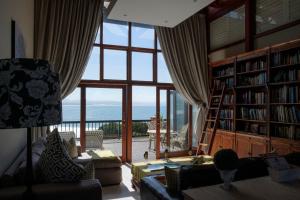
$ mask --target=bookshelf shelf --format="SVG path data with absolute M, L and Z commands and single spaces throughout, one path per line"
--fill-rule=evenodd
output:
M 270 121 L 270 123 L 275 124 L 280 124 L 291 125 L 295 125 L 300 126 L 300 122 L 296 123 L 286 122 L 272 121 Z
M 300 81 L 287 81 L 285 82 L 278 82 L 276 83 L 272 82 L 268 84 L 271 86 L 276 86 L 285 85 L 289 85 L 300 84 Z
M 255 74 L 259 73 L 266 72 L 266 69 L 261 69 L 263 70 L 256 70 L 245 72 L 241 72 L 235 74 L 237 75 L 242 75 Z
M 216 81 L 221 85 L 225 83 L 227 87 L 225 95 L 231 95 L 234 97 L 227 97 L 226 101 L 222 106 L 223 114 L 220 118 L 220 129 L 232 132 L 236 135 L 248 135 L 263 139 L 268 138 L 270 142 L 272 138 L 283 139 L 289 143 L 297 141 L 297 145 L 300 146 L 300 52 L 300 39 L 297 40 L 241 54 L 218 62 L 210 63 L 214 82 Z M 240 141 L 236 141 L 238 147 Z M 271 149 L 271 144 L 267 148 Z M 244 144 L 239 147 L 243 148 Z M 290 123 L 297 121 L 298 123 Z M 244 151 L 248 152 L 248 149 Z
M 238 121 L 244 121 L 249 122 L 262 123 L 266 123 L 267 121 L 260 120 L 256 120 L 242 119 L 235 119 Z
M 281 65 L 270 67 L 270 69 L 275 70 L 284 69 L 288 69 L 296 67 L 300 67 L 300 63 L 298 64 L 289 64 Z

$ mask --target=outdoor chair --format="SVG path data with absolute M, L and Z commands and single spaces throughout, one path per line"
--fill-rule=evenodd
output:
M 173 149 L 176 147 L 181 149 L 182 150 L 187 149 L 188 142 L 187 141 L 188 124 L 183 125 L 182 127 L 177 134 L 174 134 L 171 141 L 171 145 Z
M 86 131 L 86 148 L 89 149 L 99 149 L 103 150 L 104 149 L 103 144 L 103 139 L 104 135 L 103 134 L 103 130 L 95 130 L 91 131 Z

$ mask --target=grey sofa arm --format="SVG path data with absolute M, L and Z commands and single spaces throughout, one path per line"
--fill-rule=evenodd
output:
M 78 200 L 86 199 L 93 200 L 102 200 L 102 189 L 99 181 L 95 179 L 91 179 L 89 180 L 83 180 L 77 183 L 61 183 L 39 184 L 33 186 L 33 192 L 36 200 L 69 200 L 67 199 Z M 18 187 L 0 188 L 0 200 L 22 200 L 22 195 L 26 188 L 23 186 L 16 186 Z

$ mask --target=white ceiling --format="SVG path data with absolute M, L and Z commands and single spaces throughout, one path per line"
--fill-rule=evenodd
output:
M 110 12 L 108 16 L 109 19 L 134 22 L 152 25 L 169 27 L 173 27 L 177 25 L 214 1 L 215 0 L 117 0 Z

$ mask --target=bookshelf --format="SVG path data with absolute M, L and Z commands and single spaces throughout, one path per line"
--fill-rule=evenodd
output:
M 220 113 L 220 119 L 219 126 L 221 131 L 229 131 L 237 137 L 245 138 L 245 140 L 235 139 L 236 147 L 238 150 L 238 141 L 244 142 L 253 136 L 256 139 L 263 139 L 262 144 L 266 143 L 268 151 L 274 148 L 279 148 L 283 147 L 292 151 L 298 150 L 300 145 L 300 39 L 237 55 L 219 62 L 210 63 L 213 79 L 212 83 L 221 88 L 224 83 L 228 89 L 226 92 L 222 109 Z M 250 145 L 248 150 L 243 150 L 245 155 L 250 155 L 254 148 Z M 263 151 L 263 146 L 258 147 Z

